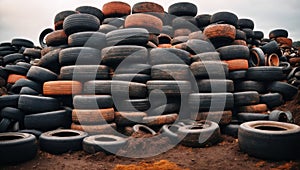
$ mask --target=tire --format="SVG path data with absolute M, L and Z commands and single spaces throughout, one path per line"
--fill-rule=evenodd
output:
M 125 138 L 113 135 L 93 135 L 95 136 L 91 136 L 84 138 L 83 143 L 83 150 L 88 153 L 91 154 L 93 154 L 99 152 L 104 152 L 107 154 L 117 154 L 118 151 L 126 145 L 127 141 L 127 139 Z
M 146 13 L 150 12 L 159 13 L 164 13 L 164 8 L 160 5 L 156 3 L 152 2 L 141 2 L 134 4 L 134 6 L 132 7 L 132 11 L 133 15 L 135 13 Z
M 188 100 L 190 108 L 194 109 L 192 110 L 198 109 L 198 111 L 203 112 L 209 111 L 211 112 L 216 111 L 220 111 L 229 110 L 233 108 L 234 102 L 234 98 L 232 93 L 191 93 Z
M 152 81 L 148 81 L 146 85 L 147 85 L 148 93 L 151 94 L 151 93 L 155 94 L 159 94 L 162 92 L 167 96 L 171 97 L 172 96 L 188 95 L 191 91 L 191 86 L 190 82 L 186 81 L 164 81 L 154 80 Z
M 52 28 L 47 28 L 41 32 L 39 36 L 39 42 L 42 48 L 46 48 L 47 46 L 46 41 L 45 43 L 45 38 L 46 36 L 54 31 Z M 64 22 L 59 23 L 61 24 L 61 28 L 62 27 L 62 23 Z
M 154 135 L 158 134 L 157 133 L 149 127 L 145 125 L 139 124 L 137 124 L 133 126 L 133 131 L 136 133 L 142 132 L 143 133 Z
M 43 133 L 40 137 L 39 139 L 40 149 L 44 151 L 53 154 L 61 154 L 65 153 L 69 151 L 75 151 L 82 150 L 82 142 L 84 138 L 88 136 L 89 135 L 85 132 L 67 129 L 59 129 L 61 130 L 56 130 Z
M 271 92 L 276 92 L 280 93 L 283 97 L 284 100 L 287 101 L 291 100 L 296 96 L 298 92 L 298 88 L 294 86 L 284 82 L 277 82 L 279 81 L 271 83 L 268 87 L 268 90 Z
M 233 94 L 234 96 L 234 102 L 235 106 L 244 106 L 258 104 L 260 101 L 259 93 L 255 91 L 247 91 L 245 92 L 237 92 Z
M 37 65 L 44 68 L 48 69 L 57 74 L 60 74 L 60 66 L 61 68 L 59 61 L 59 52 L 62 50 L 60 49 L 55 49 L 57 50 L 53 50 L 42 56 Z
M 147 81 L 151 80 L 151 76 L 150 75 L 142 74 L 114 74 L 112 78 L 112 80 L 123 81 L 128 81 L 140 83 L 146 84 L 147 82 Z
M 175 124 L 171 124 L 173 125 L 163 125 L 163 126 L 160 131 L 162 132 L 160 133 L 164 136 L 168 137 L 172 145 L 173 144 L 178 144 L 180 141 L 180 139 L 178 135 L 178 129 L 182 126 Z
M 76 80 L 82 82 L 88 81 L 91 80 L 105 80 L 109 79 L 109 69 L 107 66 L 103 65 L 74 65 L 72 66 L 65 66 L 61 68 L 60 75 L 60 79 L 65 80 Z
M 120 111 L 125 111 L 130 112 L 128 111 L 135 112 L 142 112 L 147 111 L 150 107 L 150 103 L 148 99 L 133 99 L 129 100 L 119 101 L 114 103 L 117 110 Z
M 248 122 L 252 121 L 263 120 L 268 120 L 269 118 L 269 114 L 255 113 L 238 113 L 237 116 L 240 123 Z
M 225 62 L 228 66 L 229 71 L 247 70 L 248 70 L 249 67 L 248 60 L 244 59 L 235 59 L 233 60 L 226 60 L 222 61 Z
M 226 125 L 230 123 L 232 119 L 232 112 L 230 111 L 217 111 L 215 112 L 201 112 L 196 114 L 194 118 L 190 118 L 193 120 L 199 121 L 203 120 L 208 121 L 208 120 L 219 124 L 220 125 Z
M 188 35 L 189 39 L 190 40 L 195 39 L 207 41 L 208 40 L 204 35 L 202 32 L 203 31 L 196 31 L 194 32 L 193 32 Z
M 281 61 L 279 65 L 282 69 L 284 74 L 287 75 L 291 72 L 293 68 L 292 67 L 290 63 L 288 62 L 283 62 Z M 300 79 L 300 76 L 299 77 Z
M 15 84 L 18 80 L 22 79 L 26 79 L 26 76 L 22 75 L 14 74 L 10 74 L 7 79 L 7 83 L 11 84 Z
M 276 29 L 271 31 L 270 30 L 269 37 L 271 39 L 273 39 L 274 37 L 274 39 L 278 37 L 283 37 L 287 38 L 288 36 L 288 31 L 284 29 Z
M 22 75 L 26 75 L 29 69 L 30 68 L 23 67 L 25 66 L 15 65 L 6 65 L 4 68 L 5 71 L 9 74 L 15 74 Z
M 124 28 L 142 28 L 147 29 L 149 33 L 160 34 L 162 30 L 163 23 L 162 22 L 159 18 L 152 15 L 146 14 L 134 14 L 127 16 L 124 23 Z
M 193 17 L 197 15 L 198 11 L 197 6 L 195 4 L 187 2 L 178 2 L 180 3 L 175 3 L 170 6 L 169 5 L 168 12 L 169 14 L 177 16 L 193 16 Z
M 59 101 L 54 98 L 48 97 L 35 96 L 27 95 L 20 95 L 18 103 L 18 108 L 24 111 L 32 114 L 35 113 L 49 112 L 50 111 L 59 110 L 60 106 Z
M 246 79 L 247 70 L 239 70 L 237 71 L 233 71 L 229 73 L 229 79 L 233 80 L 234 81 L 242 80 Z
M 264 33 L 261 31 L 254 31 L 254 38 L 258 40 L 260 40 L 264 38 Z
M 284 104 L 283 98 L 281 94 L 277 93 L 269 93 L 267 94 L 261 95 L 260 98 L 260 102 L 265 104 L 267 105 L 269 109 L 273 109 L 274 108 L 282 105 L 283 104 Z
M 193 56 L 194 55 L 202 53 L 211 52 L 215 52 L 215 48 L 214 48 L 213 44 L 209 43 L 211 42 L 200 40 L 195 39 L 193 40 L 188 40 L 186 44 L 187 46 L 187 47 L 186 51 L 190 52 Z
M 71 47 L 73 48 L 69 48 L 61 50 L 59 54 L 59 62 L 61 66 L 78 65 L 95 65 L 100 63 L 101 59 L 101 52 L 100 50 L 88 47 Z
M 170 124 L 174 123 L 177 119 L 178 118 L 178 114 L 165 114 L 167 115 L 152 116 L 144 117 L 143 119 L 143 123 L 148 126 L 153 127 L 157 126 L 161 126 L 165 124 Z
M 208 79 L 197 80 L 198 90 L 198 92 L 203 93 L 221 93 L 230 92 L 234 92 L 234 85 L 232 80 L 228 80 Z
M 147 64 L 130 64 L 132 65 L 127 65 L 122 67 L 120 66 L 115 70 L 114 74 L 143 74 L 150 75 L 151 73 L 151 65 Z
M 213 23 L 229 24 L 235 26 L 237 26 L 238 21 L 238 17 L 233 13 L 224 11 L 223 12 L 219 12 L 215 13 L 211 16 L 211 18 L 210 22 Z
M 247 39 L 246 33 L 243 31 L 239 29 L 236 29 L 236 35 L 235 40 L 242 40 L 246 41 Z
M 26 39 L 16 38 L 14 40 L 13 38 L 11 44 L 14 46 L 21 47 L 32 48 L 34 47 L 34 43 L 31 41 Z
M 0 108 L 2 109 L 6 107 L 11 107 L 16 108 L 18 107 L 18 103 L 19 97 L 21 95 L 2 95 L 4 96 L 0 96 Z
M 280 63 L 280 61 L 279 56 L 275 53 L 273 53 L 268 56 L 267 57 L 267 65 L 270 66 L 274 66 L 278 67 Z
M 265 104 L 259 104 L 255 105 L 241 106 L 238 108 L 239 113 L 240 112 L 244 112 L 257 113 L 264 113 L 268 111 L 267 105 Z
M 121 126 L 121 127 L 130 126 L 134 125 L 138 123 L 142 123 L 143 118 L 147 116 L 147 113 L 143 112 L 115 112 L 115 120 L 114 120 L 118 127 Z
M 43 93 L 45 96 L 68 95 L 72 95 L 81 94 L 82 92 L 82 85 L 80 82 L 76 81 L 48 81 L 43 84 Z
M 9 119 L 7 118 L 2 118 L 2 120 L 0 122 L 0 134 L 8 131 L 10 126 L 11 126 L 13 122 Z
M 14 54 L 9 54 L 4 56 L 3 59 L 3 64 L 6 65 L 10 63 L 12 63 L 17 60 L 21 59 L 25 59 L 24 55 L 22 54 L 16 53 L 12 53 Z
M 210 23 L 211 15 L 209 14 L 201 14 L 195 17 L 197 24 L 198 28 L 200 28 L 208 26 Z
M 119 29 L 117 27 L 109 24 L 102 24 L 101 26 L 100 24 L 99 32 L 106 34 L 110 32 Z
M 180 104 L 176 103 L 167 103 L 156 107 L 156 105 L 155 107 L 152 101 L 151 105 L 153 109 L 147 111 L 149 117 L 150 116 L 156 116 L 165 114 L 178 113 L 179 113 L 180 109 Z
M 36 95 L 36 96 L 40 94 L 40 93 L 33 89 L 29 87 L 22 87 L 19 93 L 21 96 L 21 94 L 28 95 Z
M 276 53 L 278 51 L 279 47 L 276 41 L 272 40 L 274 41 L 269 42 L 266 44 L 260 47 L 263 51 L 265 54 L 269 55 L 273 53 Z
M 236 30 L 234 26 L 226 24 L 214 24 L 208 26 L 204 29 L 203 33 L 209 40 L 210 38 L 211 43 L 217 48 L 231 44 L 235 39 L 236 35 Z
M 75 109 L 99 109 L 112 108 L 114 103 L 112 97 L 109 95 L 76 95 L 73 99 L 73 104 Z
M 100 9 L 90 6 L 82 6 L 78 7 L 74 10 L 80 13 L 89 14 L 94 16 L 98 18 L 100 20 L 98 21 L 103 21 L 104 19 L 104 15 Z
M 229 46 L 225 46 L 217 49 L 217 50 L 220 54 L 220 56 L 221 60 L 225 60 L 242 59 L 249 59 L 249 48 L 247 46 L 239 45 L 231 45 Z
M 174 30 L 174 37 L 180 36 L 181 33 L 181 36 L 187 36 L 192 32 L 199 31 L 198 27 L 192 23 L 186 18 L 181 17 L 177 17 L 172 20 L 172 26 Z
M 67 17 L 73 14 L 77 14 L 76 13 L 75 11 L 67 10 L 66 11 L 62 11 L 58 13 L 55 15 L 54 22 L 55 30 L 59 30 L 63 29 L 63 23 L 66 17 Z
M 109 3 L 105 3 L 102 8 L 102 11 L 105 17 L 105 18 L 114 17 L 121 17 L 125 16 L 130 15 L 131 11 L 131 6 L 128 4 L 124 2 L 107 2 Z
M 108 33 L 107 32 L 106 38 L 107 36 L 107 45 L 110 46 L 128 45 L 132 45 L 145 46 L 148 42 L 149 37 L 149 33 L 146 29 L 142 28 L 124 28 L 126 29 L 121 29 L 112 31 Z
M 115 134 L 116 132 L 116 125 L 115 123 L 99 125 L 78 125 L 74 123 L 71 125 L 71 129 L 75 130 L 84 131 L 88 133 L 89 135 L 104 134 Z
M 249 42 L 249 44 L 253 42 L 252 40 L 254 37 L 254 31 L 253 30 L 248 28 L 241 29 L 243 30 L 241 31 L 245 32 L 247 39 L 246 40 L 248 44 Z
M 192 62 L 198 62 L 213 61 L 220 61 L 220 54 L 217 52 L 204 52 L 206 53 L 202 53 L 192 56 L 191 55 Z
M 181 127 L 178 128 L 179 137 L 184 136 L 182 140 L 181 139 L 181 144 L 185 146 L 192 147 L 204 147 L 213 145 L 220 141 L 220 129 L 217 123 L 216 123 L 209 121 L 203 121 L 203 122 L 197 125 L 189 125 Z M 206 140 L 201 139 L 199 138 L 203 138 Z
M 48 34 L 45 39 L 47 46 L 58 46 L 67 44 L 68 40 L 68 38 L 64 31 L 65 30 L 56 30 L 58 31 L 54 31 Z
M 214 79 L 226 79 L 226 77 L 228 77 L 229 72 L 227 64 L 219 61 L 219 62 L 210 61 L 206 61 L 204 62 L 196 62 L 192 63 L 190 67 L 191 71 L 196 78 L 201 79 L 207 78 Z
M 237 45 L 248 46 L 247 42 L 244 40 L 234 40 L 231 45 Z
M 262 81 L 278 81 L 283 80 L 285 79 L 285 75 L 283 73 L 282 68 L 273 66 L 274 67 L 268 66 L 264 66 L 260 67 L 252 67 L 248 69 L 247 73 L 247 77 L 249 80 Z M 274 76 L 275 75 L 277 76 Z
M 235 82 L 235 90 L 236 92 L 251 91 L 256 91 L 261 94 L 263 94 L 267 92 L 267 88 L 266 88 L 264 83 L 262 82 L 255 81 L 251 81 L 247 80 L 248 81 L 239 81 Z
M 1 161 L 0 159 L 1 164 L 7 164 L 11 165 L 14 164 L 18 164 L 31 160 L 35 158 L 37 154 L 38 147 L 36 143 L 36 139 L 34 135 L 29 134 L 25 133 L 10 132 L 8 133 L 1 133 L 0 136 L 1 139 L 0 143 L 0 147 L 1 151 L 0 153 Z
M 111 18 L 105 18 L 103 22 L 103 24 L 108 24 L 116 27 L 117 28 L 123 27 L 121 28 L 123 28 L 125 20 L 124 18 L 126 17 L 119 18 L 117 17 L 113 17 Z
M 71 47 L 89 47 L 101 50 L 107 46 L 106 41 L 106 36 L 104 33 L 98 32 L 79 32 L 73 34 L 68 37 L 68 45 Z
M 2 109 L 0 113 L 0 116 L 3 118 L 5 118 L 20 122 L 23 122 L 24 120 L 25 113 L 20 110 L 16 108 L 10 107 L 6 107 Z
M 115 46 L 104 48 L 102 51 L 102 63 L 109 66 L 113 67 L 117 67 L 118 66 L 122 68 L 125 67 L 127 67 L 127 65 L 136 64 L 134 63 L 141 64 L 146 64 L 146 63 L 148 59 L 148 52 L 146 48 L 144 47 L 132 45 L 123 45 L 121 46 Z M 121 61 L 124 61 L 123 65 L 119 65 L 123 62 Z
M 64 22 L 63 23 L 63 29 L 67 35 L 70 35 L 74 33 L 86 31 L 98 31 L 100 26 L 100 22 L 98 18 L 92 15 L 88 14 L 74 14 L 65 18 Z
M 166 64 L 185 64 L 190 65 L 191 63 L 190 54 L 186 51 L 183 50 L 170 48 L 171 49 L 158 49 L 158 48 L 150 50 L 149 61 L 151 65 Z M 163 56 L 165 57 L 160 57 Z
M 57 79 L 57 75 L 51 71 L 47 69 L 40 67 L 36 66 L 32 66 L 29 70 L 26 76 L 28 79 L 41 83 L 41 84 L 48 81 L 53 81 Z
M 34 129 L 39 130 L 44 132 L 47 131 L 56 129 L 61 127 L 66 128 L 70 128 L 71 122 L 71 112 L 67 110 L 57 110 L 59 111 L 46 112 L 33 114 L 31 115 L 26 115 L 24 119 L 24 125 L 26 129 Z
M 34 135 L 36 138 L 37 140 L 39 137 L 43 132 L 36 130 L 28 129 L 24 129 L 22 130 L 17 131 L 20 133 L 25 133 Z
M 252 20 L 244 18 L 240 19 L 238 19 L 237 24 L 240 29 L 246 28 L 251 29 L 253 30 L 254 28 L 254 22 Z
M 187 36 L 177 36 L 179 37 L 175 37 L 171 40 L 171 44 L 174 46 L 182 43 L 186 43 L 189 39 L 189 37 Z
M 277 37 L 276 40 L 277 43 L 279 43 L 279 46 L 282 47 L 286 47 L 291 48 L 292 46 L 293 40 L 289 38 L 281 37 Z
M 24 56 L 29 56 L 31 58 L 41 58 L 41 50 L 36 48 L 26 48 L 24 52 L 23 53 Z
M 152 80 L 188 80 L 190 79 L 190 75 L 189 68 L 187 65 L 183 64 L 160 64 L 162 65 L 158 65 L 152 66 L 151 72 L 151 76 Z
M 221 132 L 222 130 L 222 134 L 228 135 L 234 137 L 234 138 L 238 138 L 238 130 L 240 125 L 238 124 L 230 124 L 224 127 L 222 127 Z
M 290 123 L 294 123 L 294 121 L 292 113 L 288 111 L 273 110 L 270 114 L 269 116 L 269 120 L 274 121 L 283 122 Z
M 113 108 L 109 108 L 105 109 L 96 109 L 92 110 L 88 109 L 81 110 L 83 109 L 73 109 L 72 114 L 72 121 L 75 123 L 86 125 L 98 125 L 105 124 L 108 122 L 112 122 L 114 119 L 115 118 L 114 113 L 115 113 Z
M 260 66 L 264 66 L 266 65 L 265 60 L 265 56 L 263 51 L 259 48 L 255 47 L 256 48 L 252 48 L 250 51 L 249 66 L 252 67 Z
M 28 79 L 21 79 L 17 81 L 10 89 L 10 91 L 12 91 L 14 93 L 20 93 L 21 89 L 24 87 L 28 87 L 40 93 L 42 92 L 42 85 L 33 81 L 32 81 Z
M 298 141 L 300 137 L 300 127 L 296 125 L 279 122 L 267 121 L 254 121 L 245 123 L 240 126 L 238 135 L 239 145 L 240 149 L 248 154 L 259 158 L 271 160 L 287 160 L 299 158 L 300 153 L 299 152 L 300 149 Z

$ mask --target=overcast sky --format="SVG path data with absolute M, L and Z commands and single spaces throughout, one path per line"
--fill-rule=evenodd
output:
M 48 27 L 53 28 L 54 18 L 56 14 L 64 10 L 75 10 L 76 7 L 84 5 L 90 5 L 102 9 L 102 4 L 110 1 L 106 0 L 30 0 L 0 0 L 0 42 L 11 41 L 12 38 L 26 38 L 32 40 L 38 46 L 38 38 L 41 31 Z M 255 26 L 254 30 L 262 30 L 267 38 L 270 31 L 276 28 L 281 28 L 289 30 L 289 37 L 295 41 L 300 39 L 300 0 L 198 0 L 196 1 L 188 1 L 198 5 L 198 14 L 213 14 L 220 11 L 229 11 L 235 13 L 240 18 L 247 18 L 251 19 L 255 22 Z M 161 4 L 165 9 L 166 12 L 170 5 L 177 2 L 184 2 L 181 0 L 153 0 L 150 2 L 155 2 Z M 128 3 L 132 6 L 136 3 L 142 0 L 132 0 L 130 1 L 123 1 Z

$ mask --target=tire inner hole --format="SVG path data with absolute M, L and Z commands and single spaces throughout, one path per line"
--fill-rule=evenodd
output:
M 147 128 L 141 127 L 140 126 L 139 131 L 140 131 L 147 134 L 152 134 Z
M 105 141 L 109 142 L 112 141 L 116 141 L 116 139 L 107 137 L 99 137 L 94 140 L 99 141 Z
M 271 126 L 258 126 L 254 128 L 257 129 L 262 130 L 273 131 L 284 131 L 288 130 L 283 128 Z
M 286 114 L 282 113 L 279 115 L 279 122 L 287 122 L 287 118 Z
M 70 132 L 59 132 L 54 134 L 51 136 L 64 137 L 76 136 L 80 135 L 78 133 Z
M 7 141 L 19 139 L 23 139 L 22 138 L 21 136 L 1 136 L 0 139 L 0 141 Z
M 179 127 L 175 126 L 169 126 L 169 130 L 174 133 L 178 131 Z

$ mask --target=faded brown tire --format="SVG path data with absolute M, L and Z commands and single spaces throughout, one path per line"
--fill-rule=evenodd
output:
M 241 112 L 256 113 L 264 113 L 268 111 L 267 105 L 265 104 L 258 104 L 256 105 L 242 106 L 238 108 L 238 111 Z
M 82 85 L 80 82 L 76 81 L 48 81 L 43 84 L 43 94 L 46 95 L 50 96 L 57 95 L 71 95 L 78 94 L 82 93 Z
M 192 115 L 191 119 L 194 120 L 199 121 L 203 120 L 207 120 L 212 121 L 219 124 L 220 125 L 225 125 L 230 124 L 230 123 L 232 119 L 232 111 L 218 111 L 214 112 L 200 112 L 196 114 L 192 114 Z
M 170 44 L 160 44 L 156 47 L 158 48 L 162 48 L 167 49 L 172 48 L 172 45 Z
M 75 80 L 83 82 L 90 80 L 102 80 L 109 79 L 109 69 L 107 66 L 103 65 L 73 65 L 71 66 L 65 66 L 61 68 L 59 78 L 63 80 Z
M 232 43 L 232 45 L 237 45 L 248 46 L 246 41 L 244 40 L 234 40 Z
M 89 135 L 100 134 L 115 134 L 116 132 L 116 125 L 115 123 L 99 125 L 80 125 L 73 123 L 72 122 L 71 129 L 76 130 L 87 132 Z
M 152 2 L 141 2 L 134 4 L 134 6 L 132 7 L 132 11 L 133 15 L 135 13 L 144 13 L 151 12 L 164 13 L 164 8 L 160 5 L 156 3 Z
M 232 43 L 235 39 L 236 35 L 236 29 L 234 26 L 227 24 L 214 24 L 208 26 L 204 29 L 203 33 L 216 47 L 217 48 L 223 46 L 223 45 Z
M 240 125 L 239 130 L 238 136 L 239 146 L 241 150 L 255 157 L 271 160 L 285 160 L 298 159 L 300 156 L 300 151 L 299 153 L 300 147 L 299 143 L 300 135 L 300 127 L 296 125 L 292 124 L 272 121 L 253 121 L 251 122 L 247 122 Z
M 258 104 L 260 101 L 259 93 L 255 91 L 247 91 L 245 92 L 239 92 L 233 93 L 234 97 L 234 105 L 237 106 L 243 106 Z
M 275 39 L 278 44 L 279 42 L 279 46 L 282 47 L 286 47 L 291 48 L 292 47 L 292 43 L 293 43 L 292 39 L 284 37 L 278 37 Z
M 102 8 L 102 11 L 105 17 L 105 18 L 114 17 L 121 17 L 125 16 L 130 15 L 131 11 L 131 6 L 128 4 L 124 2 L 116 1 L 112 1 L 114 2 L 109 2 L 104 4 Z
M 184 64 L 162 64 L 158 65 L 152 66 L 151 72 L 151 76 L 152 80 L 190 80 L 190 77 L 189 66 Z
M 147 113 L 143 112 L 115 112 L 115 122 L 117 125 L 118 126 L 122 126 L 122 127 L 126 126 L 130 126 L 138 123 L 142 123 L 143 118 L 147 116 Z
M 191 71 L 196 78 L 201 79 L 207 78 L 214 79 L 225 79 L 229 74 L 228 64 L 224 63 L 226 62 L 216 61 L 205 61 L 203 62 L 196 62 L 192 63 L 190 67 Z
M 270 30 L 269 37 L 271 39 L 273 39 L 279 37 L 283 37 L 287 38 L 288 36 L 288 31 L 284 29 L 276 29 L 271 31 Z
M 160 34 L 162 30 L 163 23 L 162 22 L 159 18 L 152 15 L 146 14 L 134 14 L 127 16 L 124 23 L 124 27 L 127 28 L 144 28 L 148 30 L 150 34 L 151 33 Z
M 67 41 L 68 43 L 68 38 L 64 31 L 65 30 L 56 30 L 58 31 L 54 31 L 48 34 L 45 39 L 47 46 L 56 46 L 68 44 Z
M 187 28 L 181 28 L 179 29 L 175 29 L 174 32 L 174 37 L 183 36 L 187 36 L 193 32 L 189 29 Z
M 266 64 L 269 66 L 279 66 L 280 65 L 280 61 L 279 56 L 275 53 L 270 54 L 269 56 L 267 56 L 266 60 Z
M 151 127 L 156 126 L 161 126 L 166 124 L 170 124 L 174 123 L 177 119 L 178 118 L 178 114 L 168 114 L 166 115 L 152 116 L 144 117 L 142 121 L 143 121 L 144 124 Z
M 23 55 L 28 56 L 31 58 L 41 58 L 41 49 L 35 48 L 26 48 L 23 53 Z
M 185 146 L 192 147 L 205 147 L 213 145 L 220 141 L 221 136 L 220 129 L 217 123 L 209 121 L 201 121 L 196 125 L 189 125 L 183 126 L 178 128 L 178 134 L 180 138 L 181 136 L 181 144 Z
M 244 59 L 235 59 L 233 60 L 227 60 L 222 62 L 224 62 L 229 65 L 228 66 L 229 71 L 245 70 L 248 70 L 249 67 L 248 60 Z
M 23 79 L 27 79 L 26 76 L 22 75 L 12 74 L 10 74 L 7 79 L 7 83 L 12 84 L 16 83 L 18 80 Z
M 85 110 L 79 109 L 73 109 L 72 112 L 72 121 L 75 123 L 85 125 L 96 125 L 105 124 L 108 122 L 113 122 L 115 113 L 113 108 L 109 108 L 107 109 L 101 109 L 89 110 L 83 109 Z
M 292 57 L 294 58 L 289 58 L 289 62 L 293 65 L 295 65 L 299 63 L 300 63 L 300 57 Z

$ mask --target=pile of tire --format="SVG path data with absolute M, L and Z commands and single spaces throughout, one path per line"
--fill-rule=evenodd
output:
M 33 43 L 23 39 L 15 39 L 10 43 L 0 43 L 0 61 L 3 67 L 0 68 L 0 86 L 6 88 L 9 95 L 0 96 L 0 132 L 6 132 L 1 139 L 19 139 L 20 148 L 33 148 L 29 155 L 23 154 L 14 160 L 17 162 L 32 159 L 36 153 L 35 138 L 24 134 L 34 134 L 39 140 L 41 150 L 54 154 L 59 154 L 83 149 L 89 153 L 108 150 L 113 154 L 126 143 L 127 137 L 121 134 L 127 135 L 139 129 L 135 126 L 155 129 L 151 132 L 154 136 L 158 131 L 168 136 L 172 142 L 194 147 L 203 147 L 216 144 L 220 139 L 221 132 L 237 137 L 239 125 L 246 122 L 258 120 L 272 120 L 292 123 L 292 114 L 288 112 L 274 111 L 269 114 L 271 110 L 294 98 L 298 92 L 298 88 L 285 82 L 298 76 L 298 69 L 294 70 L 281 50 L 292 47 L 286 31 L 277 29 L 270 32 L 270 39 L 264 39 L 264 34 L 260 31 L 254 31 L 254 21 L 245 18 L 239 19 L 234 13 L 223 11 L 212 15 L 206 14 L 197 15 L 197 6 L 192 3 L 176 3 L 170 6 L 167 13 L 159 4 L 148 2 L 137 3 L 132 8 L 128 3 L 113 1 L 103 5 L 102 10 L 89 6 L 82 6 L 75 9 L 59 12 L 54 19 L 54 30 L 50 28 L 44 30 L 40 36 L 41 49 L 34 47 Z M 199 141 L 199 136 L 211 136 L 204 141 Z M 17 156 L 12 154 L 7 162 Z M 26 143 L 30 137 L 30 144 Z M 8 146 L 4 142 L 3 147 Z

